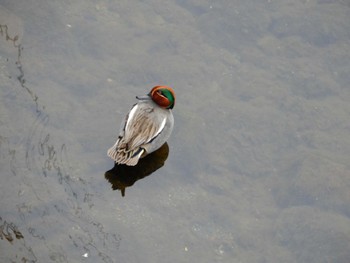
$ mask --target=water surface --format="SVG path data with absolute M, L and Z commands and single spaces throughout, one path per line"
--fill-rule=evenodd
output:
M 293 262 L 329 262 L 348 263 L 350 259 L 350 88 L 350 6 L 348 1 L 179 1 L 88 1 L 62 2 L 2 0 L 0 4 L 0 191 L 0 262 Z M 158 153 L 152 171 L 129 178 L 113 181 L 104 174 L 115 166 L 105 153 L 115 141 L 121 120 L 135 101 L 135 96 L 144 94 L 159 83 L 175 88 L 177 99 L 174 111 L 175 129 L 168 143 L 168 150 Z

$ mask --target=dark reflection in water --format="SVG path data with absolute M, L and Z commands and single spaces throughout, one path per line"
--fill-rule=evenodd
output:
M 156 151 L 148 155 L 140 160 L 136 166 L 119 165 L 115 163 L 115 166 L 110 170 L 105 173 L 105 177 L 112 185 L 112 189 L 121 191 L 122 196 L 125 196 L 125 191 L 126 187 L 131 187 L 136 181 L 148 176 L 163 166 L 168 156 L 169 152 L 169 147 L 167 143 L 164 143 L 163 146 Z

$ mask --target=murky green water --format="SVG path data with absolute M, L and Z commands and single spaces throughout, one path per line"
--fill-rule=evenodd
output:
M 350 18 L 350 4 L 346 1 L 158 1 L 33 1 L 0 1 L 0 4 L 0 262 L 299 262 L 329 262 L 348 263 L 350 259 Z M 166 148 L 144 161 L 145 166 L 134 172 L 113 170 L 113 162 L 106 155 L 106 151 L 115 141 L 121 120 L 135 101 L 135 95 L 142 95 L 158 84 L 170 85 L 176 90 L 177 100 L 174 110 L 175 128 Z

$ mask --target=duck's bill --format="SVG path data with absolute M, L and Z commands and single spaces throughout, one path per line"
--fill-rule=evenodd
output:
M 137 96 L 135 97 L 139 100 L 148 100 L 151 98 L 147 95 L 143 95 L 145 96 Z

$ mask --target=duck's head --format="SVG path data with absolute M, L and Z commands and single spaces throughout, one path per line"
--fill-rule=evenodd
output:
M 158 105 L 163 108 L 167 109 L 171 109 L 174 107 L 175 103 L 175 94 L 172 88 L 171 88 L 167 86 L 154 86 L 146 98 L 142 97 L 136 97 L 139 99 L 143 99 L 150 98 Z

